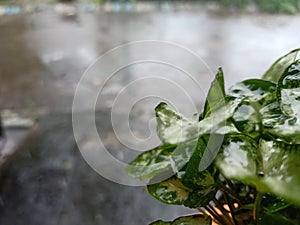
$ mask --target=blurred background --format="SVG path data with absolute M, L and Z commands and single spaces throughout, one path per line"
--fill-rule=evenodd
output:
M 151 221 L 158 219 L 170 220 L 193 211 L 182 207 L 164 205 L 149 197 L 144 188 L 139 186 L 133 187 L 116 183 L 101 176 L 93 170 L 83 158 L 74 139 L 72 124 L 72 104 L 76 88 L 82 76 L 88 68 L 99 56 L 120 45 L 141 40 L 156 40 L 175 44 L 191 50 L 201 58 L 201 65 L 196 64 L 183 54 L 170 55 L 157 49 L 151 49 L 157 54 L 173 60 L 175 66 L 184 64 L 201 85 L 200 90 L 191 83 L 191 77 L 156 65 L 123 69 L 108 80 L 102 75 L 107 71 L 103 68 L 96 68 L 100 73 L 84 84 L 85 92 L 81 97 L 82 105 L 77 106 L 76 111 L 84 115 L 90 92 L 103 87 L 101 94 L 101 102 L 97 102 L 95 119 L 101 141 L 112 156 L 127 163 L 142 151 L 156 146 L 159 142 L 155 135 L 154 108 L 162 99 L 175 101 L 174 106 L 177 110 L 188 116 L 201 111 L 207 89 L 218 67 L 224 68 L 226 88 L 240 80 L 252 77 L 259 78 L 277 58 L 300 46 L 300 0 L 267 0 L 163 1 L 111 1 L 89 0 L 66 1 L 50 0 L 0 0 L 0 109 L 2 125 L 0 131 L 0 225 L 7 225 L 88 225 L 136 225 L 147 224 Z M 117 136 L 111 121 L 111 113 L 116 99 L 130 84 L 138 79 L 148 77 L 144 74 L 160 76 L 181 86 L 192 100 L 188 103 L 177 89 L 151 79 L 130 89 L 123 103 L 114 115 L 117 122 L 122 124 L 125 115 L 130 124 L 130 132 L 124 128 Z M 152 90 L 154 96 L 158 89 L 160 95 L 151 98 L 141 97 L 130 110 L 130 115 L 125 114 L 123 108 L 136 96 L 143 96 L 144 90 Z M 130 51 L 110 57 L 111 64 L 133 57 L 137 53 Z M 97 142 L 87 138 L 82 145 L 89 149 L 96 148 Z M 131 132 L 147 143 L 139 145 L 132 137 Z M 107 164 L 106 171 L 114 170 Z M 139 150 L 132 151 L 132 145 Z M 147 52 L 138 52 L 143 55 Z M 171 95 L 173 99 L 167 99 Z

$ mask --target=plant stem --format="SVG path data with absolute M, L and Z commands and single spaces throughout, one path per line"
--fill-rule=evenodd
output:
M 230 190 L 231 188 L 234 192 L 235 190 L 233 183 L 232 184 L 231 180 L 227 179 L 225 176 L 224 179 L 230 188 Z
M 226 183 L 229 187 L 229 188 L 224 185 L 223 182 L 222 182 L 220 177 L 218 177 L 218 181 L 220 190 L 223 191 L 227 192 L 230 195 L 235 198 L 236 202 L 241 206 L 243 206 L 242 200 L 239 195 L 235 192 L 235 189 L 233 184 L 229 179 L 225 178 L 225 176 L 221 174 L 222 178 L 224 179 Z
M 220 208 L 220 210 L 224 215 L 224 213 L 228 213 L 229 211 L 224 208 L 215 197 L 213 200 L 213 201 L 215 205 L 216 205 L 219 210 Z
M 222 225 L 231 225 L 229 224 L 218 214 L 212 209 L 208 206 L 206 206 L 204 207 L 207 212 L 213 217 L 216 222 Z
M 205 206 L 203 210 L 202 208 L 197 208 L 197 210 L 203 214 L 208 216 L 211 217 L 212 217 L 213 221 L 218 224 L 221 222 L 215 217 L 217 216 L 212 214 L 214 213 L 208 211 L 208 210 Z
M 223 222 L 222 224 L 234 225 L 233 224 L 227 212 L 225 212 L 224 208 L 223 211 L 221 206 L 221 209 L 217 208 L 221 211 L 222 214 L 221 215 L 219 214 L 218 213 L 213 206 L 209 205 L 207 206 L 217 215 L 223 220 Z
M 257 192 L 257 193 L 254 204 L 253 211 L 253 217 L 257 224 L 258 224 L 258 216 L 260 212 L 261 208 L 261 202 L 263 194 L 259 192 Z
M 217 208 L 218 209 L 220 210 L 222 214 L 221 217 L 222 215 L 225 219 L 226 217 L 226 220 L 230 221 L 231 224 L 232 220 L 232 219 L 229 215 L 227 210 L 219 203 L 217 199 L 214 199 L 213 201 Z
M 224 196 L 225 200 L 227 203 L 229 207 L 232 219 L 234 224 L 237 225 L 238 225 L 238 222 L 237 222 L 235 217 L 234 208 L 232 203 L 228 197 L 227 194 L 228 193 L 222 192 Z
M 241 206 L 243 206 L 242 200 L 240 198 L 240 196 L 239 196 L 233 191 L 225 186 L 223 186 L 220 188 L 222 192 L 225 192 L 229 194 L 230 195 L 235 198 L 236 202 Z

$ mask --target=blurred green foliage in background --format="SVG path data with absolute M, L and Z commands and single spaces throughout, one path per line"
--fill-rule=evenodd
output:
M 300 12 L 300 0 L 193 0 L 195 1 L 191 0 L 190 1 L 186 0 L 156 0 L 156 2 L 162 2 L 160 3 L 166 2 L 170 3 L 174 2 L 197 3 L 204 3 L 202 4 L 210 3 L 208 4 L 214 3 L 221 6 L 226 8 L 241 9 L 248 7 L 250 7 L 257 8 L 259 11 L 271 13 L 286 13 L 293 14 L 299 12 Z M 142 1 L 136 0 L 87 0 L 95 3 L 114 2 L 140 2 Z
M 227 9 L 227 8 L 232 9 L 238 9 L 253 8 L 257 10 L 262 12 L 273 13 L 285 13 L 292 14 L 300 12 L 300 0 L 0 0 L 0 4 L 17 4 L 26 2 L 27 4 L 30 2 L 36 3 L 40 2 L 42 3 L 49 2 L 47 3 L 68 2 L 91 3 L 97 4 L 101 4 L 106 2 L 117 3 L 133 3 L 147 1 L 147 2 L 168 3 L 172 4 L 173 3 L 193 3 L 210 4 L 214 4 L 222 8 Z

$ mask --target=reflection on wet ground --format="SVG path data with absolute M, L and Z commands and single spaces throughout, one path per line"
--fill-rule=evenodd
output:
M 213 13 L 201 12 L 145 13 L 120 13 L 86 14 L 78 15 L 77 19 L 67 19 L 48 11 L 29 16 L 1 17 L 0 22 L 1 35 L 0 40 L 0 69 L 1 75 L 0 102 L 1 108 L 12 108 L 45 107 L 60 109 L 70 109 L 75 88 L 81 76 L 87 67 L 96 57 L 120 44 L 140 40 L 162 40 L 177 43 L 196 52 L 208 65 L 214 71 L 220 66 L 224 67 L 227 86 L 245 77 L 257 77 L 279 56 L 298 46 L 298 32 L 299 20 L 297 16 L 253 15 L 217 15 Z M 100 76 L 98 80 L 91 81 L 96 86 L 102 81 Z
M 299 45 L 300 25 L 299 16 L 284 16 L 252 14 L 245 15 L 231 14 L 219 14 L 203 11 L 192 11 L 132 13 L 83 13 L 70 17 L 63 17 L 51 10 L 40 13 L 0 18 L 0 109 L 29 110 L 33 112 L 43 110 L 49 112 L 40 117 L 38 130 L 29 137 L 19 149 L 17 154 L 2 167 L 0 173 L 0 217 L 1 225 L 22 224 L 99 224 L 103 225 L 108 224 L 144 224 L 157 218 L 171 219 L 189 211 L 179 207 L 165 206 L 151 199 L 141 187 L 127 187 L 107 181 L 92 170 L 82 158 L 74 140 L 71 119 L 71 111 L 73 98 L 76 87 L 82 75 L 89 65 L 101 54 L 121 44 L 133 41 L 146 40 L 160 40 L 177 43 L 196 52 L 214 72 L 220 65 L 224 68 L 227 87 L 240 79 L 251 77 L 259 77 L 276 58 Z M 82 104 L 77 109 L 81 114 L 89 107 L 85 104 L 90 93 L 97 91 L 100 86 L 104 87 L 101 96 L 103 103 L 96 103 L 98 127 L 100 136 L 108 150 L 115 158 L 127 162 L 138 153 L 125 146 L 134 145 L 135 140 L 129 138 L 128 130 L 120 128 L 118 140 L 111 123 L 111 108 L 124 87 L 131 87 L 132 82 L 138 81 L 135 86 L 127 89 L 126 98 L 122 98 L 120 109 L 115 115 L 116 123 L 122 124 L 127 102 L 134 97 L 149 94 L 149 90 L 157 90 L 163 96 L 173 98 L 177 109 L 188 115 L 200 109 L 205 94 L 213 75 L 205 65 L 195 65 L 186 57 L 172 55 L 153 49 L 159 55 L 173 60 L 174 64 L 183 65 L 190 69 L 201 84 L 201 88 L 194 86 L 189 78 L 176 69 L 149 64 L 144 66 L 136 65 L 116 73 L 108 80 L 99 74 L 83 84 L 86 91 L 82 97 Z M 155 124 L 148 129 L 148 122 L 154 118 L 153 108 L 162 98 L 149 97 L 137 102 L 132 109 L 129 120 L 132 132 L 138 137 L 147 138 L 155 129 Z M 185 89 L 197 107 L 191 107 L 177 89 L 154 79 L 146 81 L 137 80 L 149 76 L 164 77 Z M 127 51 L 111 59 L 111 63 L 122 62 L 129 57 L 134 57 L 136 52 Z M 152 148 L 158 142 L 155 138 L 145 145 L 137 143 L 135 148 Z M 103 71 L 107 68 L 96 68 Z
M 145 224 L 159 217 L 171 219 L 178 215 L 191 212 L 180 207 L 166 207 L 152 199 L 142 187 L 128 187 L 111 182 L 103 178 L 93 171 L 82 158 L 81 154 L 76 146 L 72 131 L 71 119 L 69 114 L 50 114 L 40 120 L 40 127 L 36 133 L 28 138 L 27 142 L 21 147 L 15 157 L 6 163 L 1 169 L 0 184 L 0 217 L 1 225 L 43 224 L 48 225 L 56 224 L 67 225 L 98 224 L 105 225 L 116 224 Z M 109 127 L 108 121 L 103 120 L 102 114 L 98 114 L 99 122 L 103 126 Z
M 0 102 L 1 108 L 12 108 L 45 107 L 70 110 L 74 91 L 81 76 L 90 63 L 98 56 L 118 45 L 133 41 L 146 40 L 162 40 L 176 43 L 192 50 L 200 56 L 214 72 L 220 66 L 224 67 L 226 82 L 228 86 L 244 77 L 259 77 L 268 66 L 279 56 L 298 46 L 298 36 L 299 16 L 284 16 L 251 14 L 246 16 L 240 15 L 217 15 L 213 13 L 201 12 L 173 12 L 165 13 L 155 12 L 143 14 L 139 13 L 119 13 L 83 14 L 78 15 L 76 19 L 67 19 L 51 11 L 28 16 L 0 17 L 0 27 L 1 31 L 0 40 L 0 70 L 1 74 L 0 93 Z M 102 81 L 100 76 L 97 80 L 90 81 L 96 86 Z M 206 76 L 201 73 L 196 76 Z M 185 60 L 178 57 L 178 61 Z

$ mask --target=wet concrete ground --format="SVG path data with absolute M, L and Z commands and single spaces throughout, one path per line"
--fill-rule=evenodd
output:
M 121 13 L 81 14 L 76 17 L 66 18 L 50 10 L 28 16 L 0 17 L 0 72 L 1 76 L 0 91 L 0 102 L 1 108 L 13 108 L 46 107 L 59 110 L 70 110 L 75 89 L 81 76 L 91 62 L 102 54 L 118 45 L 134 41 L 147 40 L 162 40 L 176 43 L 192 50 L 200 56 L 214 72 L 221 65 L 225 73 L 227 86 L 245 77 L 259 77 L 277 57 L 285 53 L 299 45 L 299 16 L 279 15 L 243 15 L 217 14 L 213 12 L 177 12 Z M 93 81 L 95 85 L 104 81 L 99 80 Z M 185 60 L 178 57 L 178 62 Z
M 151 198 L 142 187 L 128 187 L 111 182 L 103 178 L 93 171 L 83 159 L 75 143 L 72 131 L 70 114 L 50 114 L 40 120 L 40 129 L 35 134 L 30 136 L 20 148 L 17 154 L 1 168 L 0 177 L 0 191 L 1 195 L 0 208 L 0 225 L 10 225 L 39 224 L 52 225 L 56 224 L 67 225 L 99 224 L 104 225 L 117 224 L 145 224 L 159 217 L 171 219 L 182 213 L 191 212 L 179 207 L 166 207 Z M 102 125 L 106 122 L 100 119 Z
M 173 42 L 194 50 L 209 66 L 214 72 L 221 65 L 224 69 L 227 87 L 241 79 L 251 77 L 259 77 L 275 59 L 292 49 L 299 47 L 300 26 L 300 16 L 294 16 L 250 14 L 246 15 L 198 11 L 157 12 L 137 13 L 83 13 L 71 18 L 62 16 L 51 10 L 40 13 L 0 18 L 0 110 L 7 109 L 19 110 L 28 109 L 34 112 L 42 109 L 48 113 L 40 117 L 38 130 L 26 140 L 18 150 L 18 154 L 9 160 L 0 170 L 0 225 L 22 224 L 64 224 L 102 224 L 126 225 L 145 224 L 158 218 L 170 219 L 190 211 L 178 207 L 162 205 L 149 197 L 142 187 L 128 187 L 114 183 L 103 178 L 91 169 L 83 159 L 75 142 L 72 129 L 71 116 L 72 103 L 75 89 L 83 73 L 91 62 L 108 50 L 124 43 L 142 40 L 160 40 Z M 107 82 L 102 97 L 105 104 L 97 104 L 97 124 L 106 146 L 114 157 L 127 162 L 137 154 L 124 146 L 115 136 L 110 120 L 112 102 L 124 87 L 153 68 L 156 75 L 166 74 L 166 78 L 186 88 L 199 110 L 203 101 L 203 95 L 213 76 L 206 68 L 194 65 L 187 60 L 177 55 L 172 59 L 190 67 L 201 83 L 201 90 L 189 85 L 190 81 L 186 77 L 160 67 L 135 68 L 118 74 Z M 132 129 L 145 138 L 149 134 L 148 121 L 153 118 L 153 107 L 161 100 L 156 98 L 142 101 L 136 105 L 130 118 Z M 163 83 L 151 82 L 131 89 L 128 97 L 142 96 L 145 90 L 155 86 L 158 90 L 162 90 L 161 95 L 178 92 L 174 87 L 166 88 Z M 195 109 L 182 100 L 180 95 L 172 94 L 178 102 L 175 106 L 181 111 L 190 115 Z M 100 76 L 86 84 L 86 90 L 96 90 L 105 80 Z M 116 57 L 112 62 L 121 61 L 131 54 L 127 53 Z M 83 95 L 82 106 L 77 109 L 84 113 L 87 108 Z M 116 115 L 118 123 L 122 123 L 122 109 Z M 152 147 L 157 143 L 155 139 L 146 146 Z M 130 136 L 124 130 L 123 139 Z M 126 140 L 132 144 L 135 140 Z

